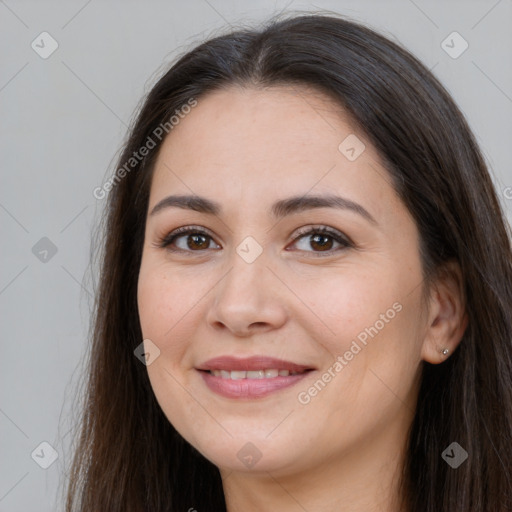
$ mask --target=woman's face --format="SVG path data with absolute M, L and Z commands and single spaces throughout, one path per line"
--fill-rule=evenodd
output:
M 150 353 L 147 369 L 156 398 L 168 419 L 186 440 L 222 470 L 271 471 L 276 477 L 345 459 L 353 465 L 397 453 L 397 447 L 404 439 L 414 411 L 419 369 L 427 324 L 420 300 L 423 287 L 418 234 L 414 221 L 397 196 L 374 148 L 331 100 L 309 90 L 276 87 L 265 90 L 232 88 L 200 97 L 197 106 L 176 125 L 163 144 L 157 160 L 151 188 L 143 252 L 138 285 L 138 305 L 146 351 Z M 169 196 L 194 196 L 194 201 L 176 203 Z M 186 227 L 192 228 L 170 240 L 175 229 Z M 322 203 L 339 196 L 330 205 Z

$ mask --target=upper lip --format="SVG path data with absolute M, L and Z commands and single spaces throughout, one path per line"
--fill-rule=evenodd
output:
M 313 369 L 312 367 L 291 362 L 280 359 L 258 355 L 246 358 L 237 358 L 228 355 L 224 355 L 208 360 L 196 368 L 202 370 L 251 371 L 265 369 L 279 369 L 288 370 L 294 372 L 300 372 Z

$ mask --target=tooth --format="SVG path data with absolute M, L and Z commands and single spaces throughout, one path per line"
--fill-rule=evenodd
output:
M 265 378 L 265 374 L 264 370 L 260 370 L 256 371 L 247 371 L 247 378 L 250 379 L 261 379 Z
M 282 376 L 286 377 L 292 375 L 296 375 L 299 373 L 297 372 L 281 369 L 261 369 L 263 370 L 243 371 L 211 370 L 210 371 L 211 374 L 216 377 L 220 377 L 224 379 L 240 380 L 241 379 L 255 379 L 274 378 L 278 376 Z

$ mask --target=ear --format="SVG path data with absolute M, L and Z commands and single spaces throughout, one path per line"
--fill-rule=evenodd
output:
M 425 336 L 421 353 L 422 359 L 433 364 L 438 364 L 444 361 L 454 352 L 461 340 L 468 324 L 468 319 L 466 311 L 463 281 L 460 267 L 456 261 L 451 261 L 443 265 L 433 286 L 429 301 L 430 307 Z M 442 352 L 448 350 L 447 354 Z

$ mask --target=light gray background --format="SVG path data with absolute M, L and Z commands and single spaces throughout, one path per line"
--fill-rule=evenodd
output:
M 168 64 L 178 55 L 227 25 L 263 19 L 281 10 L 331 9 L 363 22 L 402 43 L 436 73 L 463 110 L 482 147 L 508 217 L 512 221 L 512 187 L 511 148 L 512 136 L 512 0 L 446 1 L 408 0 L 380 1 L 259 1 L 243 2 L 233 0 L 131 1 L 69 0 L 65 2 L 0 0 L 0 120 L 1 169 L 0 218 L 3 244 L 0 278 L 0 311 L 3 326 L 0 401 L 0 512 L 61 511 L 60 498 L 71 453 L 69 429 L 78 377 L 86 348 L 94 269 L 89 269 L 91 234 L 106 200 L 95 200 L 92 192 L 113 170 L 114 161 L 136 105 Z M 48 59 L 42 59 L 30 46 L 43 30 L 49 32 L 60 46 Z M 45 440 L 60 454 L 56 462 L 44 471 L 30 455 Z M 469 43 L 469 47 L 457 60 L 449 56 L 440 45 L 455 30 Z M 31 251 L 34 245 L 45 236 L 57 247 L 57 253 L 43 262 Z M 48 449 L 38 450 L 39 462 L 48 456 Z

